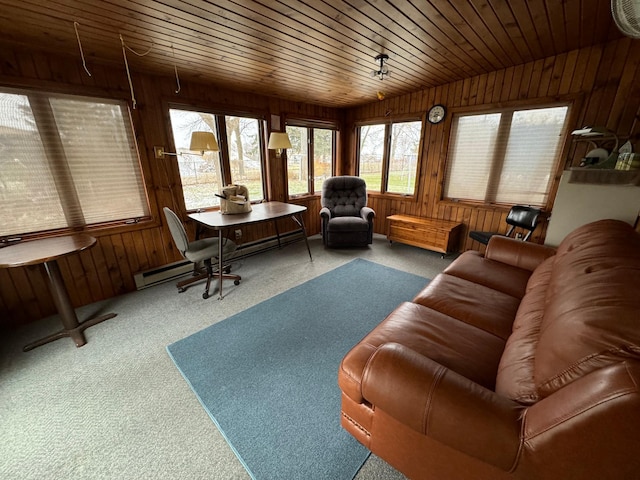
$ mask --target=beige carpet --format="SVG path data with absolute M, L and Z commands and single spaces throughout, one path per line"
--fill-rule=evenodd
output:
M 396 243 L 390 245 L 383 236 L 376 235 L 372 246 L 366 249 L 327 250 L 317 236 L 309 238 L 314 261 L 310 262 L 303 242 L 247 258 L 234 264 L 233 270 L 244 277 L 240 286 L 225 283 L 225 298 L 219 302 L 216 294 L 207 300 L 201 299 L 202 287 L 199 283 L 179 295 L 171 282 L 78 309 L 81 320 L 97 312 L 115 311 L 119 316 L 86 330 L 88 344 L 77 349 L 69 339 L 59 340 L 26 353 L 21 352 L 22 345 L 60 328 L 56 316 L 29 325 L 17 331 L 3 332 L 0 342 L 0 479 L 249 479 L 248 475 L 166 354 L 166 346 L 225 318 L 358 257 L 433 279 L 450 261 L 439 254 Z M 357 479 L 404 479 L 402 475 L 373 455 L 358 474 Z

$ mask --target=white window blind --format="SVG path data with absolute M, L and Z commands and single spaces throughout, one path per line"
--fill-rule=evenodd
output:
M 497 134 L 501 113 L 485 115 L 471 115 L 457 118 L 453 123 L 452 130 L 453 141 L 450 146 L 450 153 L 447 167 L 445 195 L 450 198 L 484 200 L 487 190 L 490 171 L 492 154 L 496 144 Z
M 446 173 L 444 196 L 450 199 L 480 201 L 488 203 L 521 204 L 544 206 L 547 201 L 552 178 L 557 164 L 569 106 L 563 105 L 553 107 L 533 109 L 511 110 L 481 114 L 455 116 L 452 122 L 452 131 Z
M 126 103 L 110 100 L 11 90 L 0 91 L 0 156 L 2 163 L 0 174 L 0 196 L 3 206 L 3 221 L 0 228 L 0 236 L 15 235 L 148 217 L 149 209 L 132 128 Z

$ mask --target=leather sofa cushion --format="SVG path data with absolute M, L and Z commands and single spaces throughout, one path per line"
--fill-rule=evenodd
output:
M 528 270 L 516 267 L 500 262 L 492 260 L 486 258 L 476 251 L 467 251 L 461 255 L 448 267 L 444 271 L 444 273 L 468 280 L 468 281 L 482 285 L 520 299 L 524 296 L 527 283 L 532 272 Z
M 512 330 L 512 324 L 520 303 L 520 299 L 487 287 L 461 278 L 446 274 L 440 274 L 414 298 L 413 302 L 423 305 L 474 326 L 499 337 L 506 341 Z
M 496 382 L 496 392 L 522 404 L 529 405 L 534 403 L 539 399 L 534 378 L 535 355 L 545 308 L 547 288 L 553 267 L 554 258 L 552 257 L 543 262 L 533 273 L 528 283 L 526 293 L 519 307 L 513 323 L 513 332 L 507 341 L 503 355 L 500 362 Z
M 640 238 L 629 225 L 618 221 L 604 220 L 575 230 L 559 246 L 548 288 L 546 306 L 536 353 L 534 375 L 539 395 L 543 398 L 592 371 L 631 358 L 640 360 L 640 296 L 638 286 L 640 282 Z
M 361 390 L 362 375 L 365 366 L 377 348 L 386 343 L 398 343 L 489 389 L 494 390 L 498 365 L 506 342 L 495 335 L 419 304 L 404 301 L 394 311 L 347 354 L 341 364 L 338 382 L 342 391 L 356 402 L 364 401 Z

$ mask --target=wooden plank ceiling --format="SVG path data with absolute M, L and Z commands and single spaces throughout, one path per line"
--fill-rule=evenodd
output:
M 76 56 L 81 66 L 79 36 L 89 72 L 93 63 L 124 66 L 121 38 L 135 52 L 148 54 L 142 57 L 127 49 L 127 56 L 132 76 L 139 72 L 172 76 L 176 67 L 180 78 L 218 85 L 227 88 L 334 107 L 350 107 L 375 101 L 377 90 L 389 97 L 443 84 L 621 37 L 611 18 L 609 0 L 305 0 L 104 0 L 0 0 L 0 42 L 42 51 Z M 389 54 L 388 67 L 391 75 L 382 81 L 369 75 L 379 67 L 374 58 L 381 53 Z

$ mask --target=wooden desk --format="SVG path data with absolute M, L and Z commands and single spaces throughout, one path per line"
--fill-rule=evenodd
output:
M 57 332 L 27 345 L 23 348 L 25 352 L 63 337 L 72 337 L 77 347 L 84 345 L 86 341 L 83 331 L 87 328 L 108 319 L 115 317 L 115 312 L 88 319 L 80 323 L 70 300 L 57 260 L 68 255 L 74 254 L 92 247 L 96 244 L 96 239 L 91 236 L 82 234 L 62 237 L 53 237 L 29 241 L 13 245 L 0 249 L 0 268 L 8 268 L 39 264 L 43 263 L 48 277 L 49 288 L 64 328 Z
M 280 202 L 266 202 L 252 205 L 252 211 L 247 213 L 237 214 L 222 214 L 218 211 L 204 212 L 190 214 L 187 216 L 199 224 L 218 231 L 219 239 L 219 253 L 218 257 L 219 265 L 218 269 L 219 283 L 219 299 L 222 299 L 223 267 L 223 231 L 252 224 L 262 222 L 273 221 L 275 227 L 279 247 L 281 247 L 280 238 L 276 220 L 283 218 L 289 217 L 297 223 L 304 238 L 311 261 L 312 257 L 302 215 L 307 209 L 306 207 L 297 205 Z

